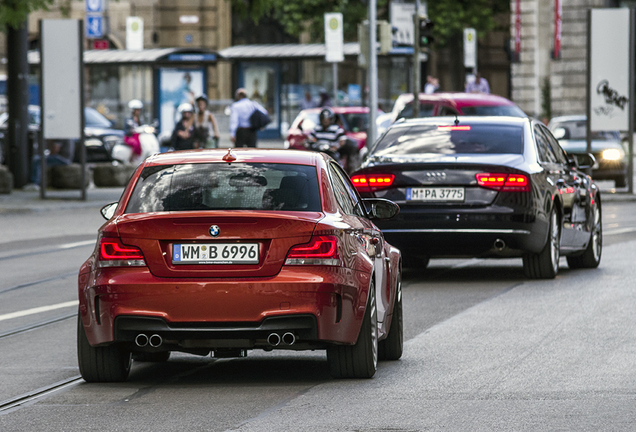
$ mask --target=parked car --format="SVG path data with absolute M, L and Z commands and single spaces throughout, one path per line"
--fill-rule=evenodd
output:
M 85 129 L 84 127 L 87 162 L 105 162 L 112 161 L 111 152 L 113 147 L 118 143 L 123 141 L 124 131 L 113 128 L 113 124 L 95 109 L 89 107 L 85 107 Z M 29 117 L 29 140 L 33 147 L 37 147 L 37 138 L 40 128 L 40 107 L 36 105 L 28 105 Z M 1 146 L 4 147 L 4 137 L 6 133 L 8 118 L 8 113 L 0 114 L 0 134 Z M 78 146 L 74 162 L 79 162 L 79 148 Z
M 606 132 L 592 132 L 592 153 L 596 160 L 592 170 L 592 177 L 597 180 L 613 180 L 616 187 L 627 187 L 628 176 L 627 172 L 628 158 L 626 149 L 618 131 L 608 131 Z M 587 120 L 586 115 L 575 115 L 551 118 L 548 127 L 559 141 L 560 145 L 568 154 L 578 158 L 587 154 L 586 128 Z
M 451 92 L 443 93 L 419 94 L 420 110 L 419 117 L 446 116 L 464 115 L 479 116 L 501 116 L 528 117 L 521 109 L 511 101 L 503 97 L 491 94 Z M 413 93 L 401 94 L 396 100 L 392 110 L 392 123 L 402 118 L 408 119 L 413 117 Z
M 448 117 L 410 120 L 394 124 L 372 148 L 359 170 L 352 174 L 352 181 L 363 198 L 385 198 L 400 204 L 401 212 L 395 219 L 377 222 L 387 240 L 402 250 L 405 266 L 425 268 L 430 257 L 522 257 L 524 272 L 529 278 L 554 278 L 558 271 L 560 256 L 566 256 L 570 268 L 593 268 L 599 265 L 602 250 L 601 195 L 593 180 L 579 169 L 575 161 L 571 161 L 545 126 L 529 118 L 495 117 L 461 117 L 456 120 Z M 591 164 L 593 160 L 589 155 L 586 163 Z
M 149 157 L 139 166 L 119 201 L 101 209 L 107 221 L 100 229 L 95 250 L 79 271 L 78 354 L 80 371 L 86 381 L 122 381 L 128 377 L 132 358 L 139 361 L 165 361 L 173 351 L 220 357 L 243 357 L 251 349 L 326 350 L 332 376 L 367 378 L 375 373 L 378 359 L 398 359 L 402 353 L 401 257 L 399 250 L 386 243 L 374 221 L 397 215 L 398 205 L 383 199 L 361 200 L 345 172 L 331 159 L 319 153 L 303 151 L 246 149 L 221 150 L 216 149 L 165 153 Z

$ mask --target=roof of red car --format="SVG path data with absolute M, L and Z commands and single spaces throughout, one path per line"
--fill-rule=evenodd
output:
M 369 107 L 351 106 L 339 106 L 337 107 L 330 107 L 336 115 L 337 114 L 362 113 L 369 113 Z M 311 108 L 303 110 L 303 112 L 312 113 L 318 113 L 325 107 L 318 107 L 316 108 Z
M 316 165 L 321 154 L 316 152 L 299 150 L 281 149 L 228 148 L 224 149 L 209 149 L 178 151 L 158 154 L 149 157 L 145 162 L 146 166 L 150 166 L 193 163 L 203 163 L 228 162 L 223 159 L 230 151 L 232 156 L 237 158 L 231 162 L 242 163 L 280 163 L 302 165 Z

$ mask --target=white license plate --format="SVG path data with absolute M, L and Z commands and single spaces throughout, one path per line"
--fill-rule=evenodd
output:
M 425 187 L 421 188 L 407 188 L 407 201 L 423 201 L 446 202 L 464 202 L 465 198 L 465 188 L 454 188 L 432 187 Z
M 173 244 L 172 253 L 172 264 L 258 264 L 259 260 L 259 247 L 258 243 L 212 243 L 210 244 Z

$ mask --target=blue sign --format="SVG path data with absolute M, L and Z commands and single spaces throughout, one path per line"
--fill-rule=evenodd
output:
M 86 0 L 86 12 L 91 13 L 100 13 L 104 12 L 104 1 L 102 0 Z
M 217 57 L 215 54 L 208 54 L 200 53 L 202 54 L 194 53 L 195 54 L 189 53 L 180 53 L 176 54 L 171 54 L 167 57 L 169 61 L 184 62 L 197 62 L 212 61 L 216 61 Z
M 87 38 L 99 38 L 103 37 L 104 30 L 103 21 L 103 16 L 86 16 L 86 34 Z

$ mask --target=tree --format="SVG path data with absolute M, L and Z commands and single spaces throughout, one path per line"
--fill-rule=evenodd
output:
M 345 40 L 353 41 L 357 39 L 357 24 L 367 18 L 368 1 L 354 0 L 306 0 L 300 1 L 278 0 L 231 0 L 235 11 L 244 16 L 248 16 L 256 23 L 265 16 L 271 16 L 278 21 L 289 35 L 296 36 L 308 29 L 313 40 L 322 41 L 324 32 L 323 15 L 329 12 L 341 12 L 343 16 L 343 27 Z M 378 18 L 387 17 L 388 13 L 386 7 L 388 0 L 377 0 L 379 10 Z
M 4 30 L 8 26 L 9 26 L 15 29 L 19 28 L 26 19 L 29 13 L 36 10 L 46 9 L 53 4 L 54 0 L 3 0 L 0 4 L 0 30 Z M 70 0 L 64 0 L 63 3 L 67 6 Z

